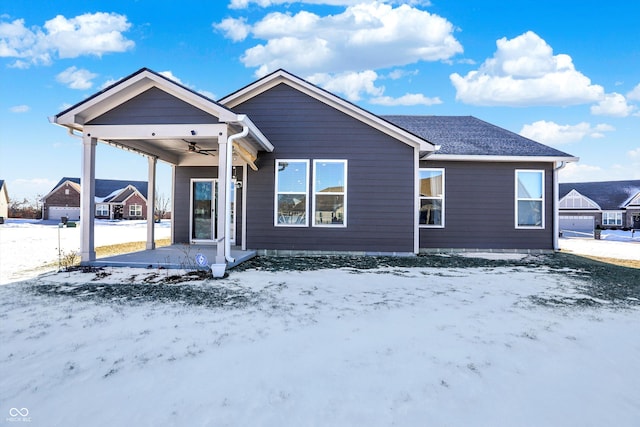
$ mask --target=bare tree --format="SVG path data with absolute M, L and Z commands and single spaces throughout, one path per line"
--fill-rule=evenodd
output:
M 158 222 L 166 217 L 168 211 L 170 206 L 170 198 L 164 195 L 165 194 L 160 194 L 156 191 L 155 204 L 155 221 Z
M 39 195 L 32 199 L 23 198 L 22 200 L 11 200 L 8 207 L 8 216 L 11 218 L 40 219 L 42 218 L 42 211 L 40 201 L 43 196 Z

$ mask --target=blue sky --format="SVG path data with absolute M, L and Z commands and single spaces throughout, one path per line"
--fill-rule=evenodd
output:
M 0 15 L 0 179 L 6 180 L 11 198 L 44 196 L 62 176 L 80 176 L 80 142 L 46 119 L 144 66 L 148 67 L 216 100 L 281 67 L 337 94 L 376 114 L 472 115 L 582 158 L 561 172 L 562 182 L 640 179 L 640 31 L 637 25 L 640 3 L 627 1 L 564 0 L 384 1 L 319 0 L 293 1 L 272 0 L 182 1 L 178 2 L 158 0 L 73 2 L 44 0 L 3 0 Z M 97 178 L 146 180 L 147 164 L 145 158 L 99 144 Z M 159 164 L 159 193 L 170 194 L 170 167 Z

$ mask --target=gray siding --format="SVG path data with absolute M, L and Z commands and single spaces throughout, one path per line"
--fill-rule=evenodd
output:
M 97 125 L 134 124 L 188 124 L 197 123 L 214 124 L 219 122 L 217 118 L 159 89 L 154 87 L 96 118 L 87 124 Z
M 174 223 L 174 243 L 190 243 L 190 232 L 189 228 L 190 224 L 190 184 L 192 178 L 209 178 L 214 179 L 218 177 L 218 167 L 175 167 L 175 174 L 174 212 L 172 212 Z M 242 232 L 241 228 L 242 220 L 242 193 L 243 189 L 236 189 L 236 244 L 239 245 L 242 238 Z M 237 167 L 237 178 L 240 182 L 242 178 L 242 167 Z
M 414 152 L 412 148 L 288 86 L 281 84 L 234 108 L 235 112 L 247 114 L 276 147 L 274 153 L 260 153 L 257 171 L 248 170 L 247 192 L 247 248 L 254 249 L 386 252 L 413 252 L 414 226 Z M 347 228 L 312 227 L 311 222 L 307 228 L 274 227 L 275 159 L 309 159 L 312 165 L 314 159 L 348 159 Z
M 420 167 L 430 168 L 435 167 L 445 169 L 445 228 L 420 228 L 420 248 L 501 249 L 553 249 L 553 185 L 553 171 L 551 163 L 500 163 L 420 161 Z M 545 171 L 545 230 L 515 229 L 515 169 L 536 169 Z

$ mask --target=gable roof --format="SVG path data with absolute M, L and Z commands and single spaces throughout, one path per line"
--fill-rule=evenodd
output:
M 274 147 L 246 115 L 236 113 L 213 100 L 185 86 L 147 68 L 143 68 L 50 118 L 51 122 L 67 128 L 71 134 L 75 131 L 82 132 L 100 123 L 93 122 L 99 118 L 103 119 L 121 106 L 125 110 L 128 102 L 161 93 L 166 94 L 203 113 L 205 117 L 192 124 L 203 126 L 212 125 L 207 121 L 213 117 L 217 119 L 218 124 L 227 124 L 234 132 L 239 133 L 245 126 L 249 133 L 238 140 L 246 143 L 258 150 L 273 151 Z M 142 135 L 134 133 L 125 137 L 106 138 L 102 141 L 120 148 L 126 148 L 144 155 L 157 157 L 170 163 L 177 164 L 179 160 L 175 152 L 184 153 L 184 136 L 195 135 L 193 128 L 188 127 L 176 128 L 170 126 L 177 124 L 191 124 L 182 122 L 168 111 L 159 108 L 160 114 L 167 118 L 168 122 L 158 123 L 149 123 L 150 117 L 142 115 L 138 116 L 127 114 L 141 122 L 128 122 L 124 124 L 132 132 L 131 128 L 137 125 L 144 127 L 152 124 L 169 126 L 169 133 L 172 137 L 155 137 L 156 133 Z M 217 139 L 217 130 L 214 135 L 199 134 L 200 142 L 205 143 L 202 138 Z M 98 138 L 103 136 L 96 132 Z M 159 120 L 157 116 L 151 120 Z
M 135 187 L 146 200 L 147 196 L 147 181 L 133 181 L 121 180 L 99 179 L 95 179 L 95 195 L 96 199 L 100 199 L 104 202 L 111 201 L 105 199 L 112 199 L 130 186 Z M 66 182 L 70 182 L 80 186 L 81 179 L 76 177 L 63 177 L 54 187 L 52 191 L 46 196 L 43 198 L 45 199 L 54 191 Z
M 398 115 L 387 115 L 383 118 L 439 146 L 438 150 L 431 158 L 435 159 L 439 157 L 449 156 L 473 156 L 558 158 L 567 161 L 578 161 L 574 156 L 537 142 L 472 116 L 420 116 Z
M 561 199 L 573 190 L 590 199 L 597 203 L 603 210 L 618 210 L 623 209 L 633 201 L 640 193 L 640 180 L 627 180 L 623 181 L 611 181 L 593 182 L 571 183 L 559 183 L 559 196 Z
M 189 88 L 147 68 L 142 68 L 137 71 L 61 112 L 54 116 L 53 121 L 58 124 L 78 130 L 82 129 L 83 125 L 100 116 L 115 107 L 154 87 L 158 88 L 218 118 L 222 121 L 234 122 L 238 120 L 238 116 L 224 106 Z
M 279 69 L 268 75 L 222 98 L 217 102 L 231 109 L 248 100 L 280 84 L 285 84 L 358 120 L 398 140 L 414 147 L 418 147 L 421 153 L 428 154 L 434 151 L 436 146 L 421 136 L 411 132 L 336 95 L 309 82 L 282 69 Z

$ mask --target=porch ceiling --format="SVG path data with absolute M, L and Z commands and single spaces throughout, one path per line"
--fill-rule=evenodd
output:
M 167 163 L 178 166 L 208 166 L 217 165 L 219 152 L 218 138 L 189 137 L 189 138 L 154 139 L 105 139 L 100 141 L 112 146 L 149 156 L 153 156 Z M 257 156 L 259 143 L 250 135 L 237 141 L 243 149 Z M 234 156 L 233 166 L 243 165 L 244 161 L 236 156 Z

